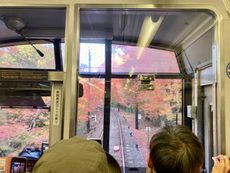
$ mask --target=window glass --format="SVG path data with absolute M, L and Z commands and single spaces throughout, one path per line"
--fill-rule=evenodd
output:
M 46 109 L 19 109 L 15 109 L 0 107 L 0 147 L 6 156 L 17 156 L 26 147 L 30 147 L 32 148 L 37 147 L 41 148 L 42 142 L 49 142 L 49 132 L 50 112 Z M 50 97 L 42 97 L 43 101 L 45 102 L 47 106 L 50 106 Z
M 112 73 L 130 74 L 141 73 L 180 73 L 180 72 L 176 58 L 174 52 L 167 51 L 149 48 L 145 48 L 132 46 L 120 45 L 112 45 Z
M 55 64 L 54 49 L 53 44 L 35 44 L 33 45 L 45 55 L 42 58 L 31 45 L 22 45 L 18 46 L 4 47 L 0 48 L 0 55 L 1 53 L 0 60 L 0 67 L 3 68 L 12 68 L 33 69 L 55 69 Z
M 104 44 L 97 44 L 81 43 L 80 46 L 80 73 L 84 73 L 85 72 L 89 73 L 94 72 L 105 72 L 105 48 Z
M 78 99 L 78 118 L 77 131 L 77 135 L 84 138 L 102 138 L 103 132 L 104 111 L 104 79 L 90 78 L 81 78 L 80 77 L 79 82 L 83 84 L 84 96 Z
M 155 90 L 147 91 L 139 91 L 137 90 L 139 82 L 135 79 L 112 79 L 111 94 L 111 105 L 110 128 L 110 153 L 117 159 L 122 167 L 122 155 L 121 148 L 123 147 L 125 158 L 125 167 L 146 167 L 147 154 L 149 153 L 149 147 L 148 145 L 151 138 L 156 132 L 158 130 L 167 124 L 174 125 L 181 121 L 182 103 L 181 104 L 182 96 L 182 85 L 181 80 L 175 79 L 157 79 L 151 82 L 155 87 Z M 123 146 L 120 145 L 120 132 L 121 130 L 123 141 Z M 119 150 L 115 149 L 119 146 Z
M 105 71 L 105 46 L 104 44 L 94 43 L 80 43 L 80 65 L 79 64 L 80 73 L 104 73 Z M 61 45 L 62 50 L 63 64 L 64 66 L 64 59 L 65 45 L 63 42 Z

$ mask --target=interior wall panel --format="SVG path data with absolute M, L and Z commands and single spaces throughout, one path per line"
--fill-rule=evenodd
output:
M 188 60 L 192 67 L 193 71 L 195 71 L 196 67 L 200 64 L 210 60 L 212 59 L 212 42 L 214 33 L 213 29 L 210 31 L 209 31 L 204 35 L 192 44 L 185 50 L 184 51 L 188 59 Z

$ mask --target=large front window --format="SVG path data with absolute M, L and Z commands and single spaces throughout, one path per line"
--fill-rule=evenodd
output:
M 128 74 L 149 73 L 180 73 L 180 72 L 174 52 L 167 51 L 150 48 L 146 48 L 134 46 L 116 45 L 112 45 L 112 73 L 115 74 Z

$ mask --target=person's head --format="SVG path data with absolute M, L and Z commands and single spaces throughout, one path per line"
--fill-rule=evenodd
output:
M 155 134 L 152 138 L 150 142 L 150 152 L 148 160 L 148 166 L 157 173 L 199 173 L 204 161 L 204 151 L 202 145 L 199 141 L 197 137 L 187 127 L 180 125 L 175 126 L 166 126 Z
M 60 141 L 55 144 L 45 151 L 45 152 L 35 165 L 32 172 L 35 173 L 102 173 L 100 172 L 107 173 L 121 173 L 121 169 L 118 163 L 110 154 L 103 150 L 103 149 L 99 143 L 95 141 L 89 140 L 84 139 L 79 137 L 73 137 L 73 138 L 65 140 Z

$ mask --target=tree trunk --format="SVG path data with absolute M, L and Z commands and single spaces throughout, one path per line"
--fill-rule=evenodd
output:
M 87 133 L 91 132 L 90 131 L 90 117 L 87 121 Z M 90 112 L 88 112 L 88 116 L 90 116 Z
M 36 127 L 36 120 L 40 114 L 41 113 L 40 109 L 37 109 L 37 112 L 35 116 L 32 120 L 29 126 L 29 130 L 31 130 Z

